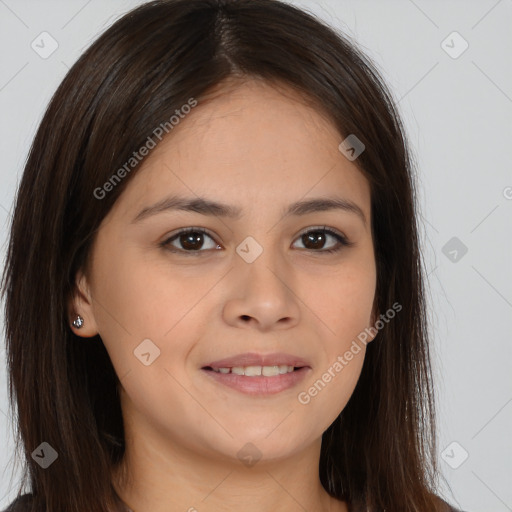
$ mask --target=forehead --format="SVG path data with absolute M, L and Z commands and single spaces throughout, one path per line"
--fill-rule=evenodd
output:
M 357 166 L 345 158 L 338 149 L 342 137 L 332 122 L 295 92 L 259 81 L 247 81 L 212 91 L 193 108 L 155 148 L 141 165 L 120 198 L 118 208 L 127 214 L 151 201 L 156 201 L 169 192 L 215 198 L 220 201 L 244 206 L 291 203 L 308 195 L 323 195 L 333 192 L 348 196 L 369 213 L 369 185 Z

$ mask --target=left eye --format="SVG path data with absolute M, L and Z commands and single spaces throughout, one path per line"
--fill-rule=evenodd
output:
M 203 228 L 187 228 L 180 231 L 164 241 L 160 245 L 173 252 L 197 253 L 204 252 L 200 249 L 221 249 L 222 247 L 213 240 L 212 236 L 207 233 Z M 311 228 L 299 235 L 298 240 L 300 240 L 306 250 L 323 253 L 332 253 L 341 250 L 342 247 L 353 245 L 353 242 L 349 242 L 345 236 L 325 227 L 319 227 Z M 330 238 L 334 239 L 335 243 L 328 248 L 324 248 L 325 243 Z M 211 242 L 210 247 L 204 247 L 204 237 L 210 238 Z M 178 242 L 182 247 L 176 247 L 173 242 Z
M 314 252 L 322 252 L 331 253 L 339 251 L 343 247 L 352 245 L 353 243 L 348 241 L 346 237 L 340 233 L 334 231 L 325 227 L 317 227 L 319 228 L 314 228 L 302 233 L 298 238 L 305 244 L 310 244 L 311 246 L 305 249 L 312 250 L 319 249 L 319 245 L 323 245 L 329 237 L 335 240 L 334 245 L 327 249 L 322 247 L 323 250 Z

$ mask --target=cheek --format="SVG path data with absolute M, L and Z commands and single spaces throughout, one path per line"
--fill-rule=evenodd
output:
M 155 337 L 161 338 L 193 304 L 196 297 L 207 285 L 203 279 L 191 276 L 182 277 L 180 272 L 171 272 L 163 257 L 145 257 L 140 249 L 130 247 L 120 239 L 118 242 L 103 243 L 95 258 L 94 294 L 97 300 L 95 311 L 100 331 L 108 332 L 112 328 L 123 331 L 134 338 Z
M 142 258 L 136 250 L 125 249 L 116 253 L 112 248 L 106 247 L 103 253 L 97 255 L 94 285 L 94 313 L 100 335 L 119 376 L 132 371 L 136 373 L 146 368 L 137 357 L 149 350 L 151 359 L 156 356 L 154 365 L 169 368 L 179 366 L 178 361 L 184 360 L 192 342 L 206 326 L 201 324 L 203 316 L 199 315 L 204 298 L 219 279 L 217 274 L 194 271 L 192 265 L 188 268 L 172 269 L 163 258 Z M 191 331 L 190 319 L 194 319 L 194 326 Z
M 324 355 L 320 365 L 312 376 L 298 392 L 297 401 L 307 413 L 306 418 L 310 428 L 314 428 L 315 418 L 323 418 L 325 429 L 329 426 L 346 406 L 357 384 L 364 362 L 366 347 L 357 337 L 371 325 L 371 316 L 376 284 L 376 275 L 373 260 L 355 259 L 343 265 L 327 279 L 315 280 L 309 285 L 308 293 L 315 307 L 318 322 L 329 328 L 325 330 L 326 335 L 323 340 Z
M 320 417 L 322 419 L 322 429 L 326 430 L 346 406 L 357 384 L 364 361 L 365 351 L 365 346 L 357 346 L 349 350 L 336 350 L 329 354 L 327 363 L 317 370 L 312 378 L 297 394 L 297 400 L 305 415 L 306 421 L 312 430 Z
M 307 292 L 307 302 L 315 312 L 319 323 L 323 324 L 330 336 L 328 345 L 331 351 L 340 350 L 364 329 L 370 326 L 372 309 L 375 295 L 376 283 L 376 274 L 373 259 L 366 264 L 361 261 L 347 261 L 337 269 L 328 274 L 308 280 L 307 284 L 304 288 Z

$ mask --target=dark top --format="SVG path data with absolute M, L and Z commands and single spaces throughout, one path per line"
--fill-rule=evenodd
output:
M 30 512 L 31 495 L 32 496 L 29 492 L 29 494 L 25 494 L 21 496 L 12 502 L 3 512 Z M 450 506 L 450 505 L 443 501 L 447 506 L 446 512 L 464 512 Z M 125 512 L 125 510 L 131 510 L 127 508 L 123 510 L 122 504 L 119 512 Z

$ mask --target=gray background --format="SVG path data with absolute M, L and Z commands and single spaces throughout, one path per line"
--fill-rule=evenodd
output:
M 511 160 L 512 130 L 512 75 L 510 53 L 512 49 L 512 0 L 450 1 L 404 0 L 389 1 L 303 0 L 296 2 L 356 39 L 382 72 L 399 104 L 417 164 L 423 245 L 428 276 L 439 414 L 439 461 L 448 484 L 439 490 L 448 500 L 469 512 L 512 512 L 512 396 L 510 327 L 512 316 L 512 183 Z M 101 0 L 43 1 L 0 0 L 0 158 L 0 245 L 4 259 L 9 218 L 16 189 L 31 141 L 49 99 L 69 68 L 89 44 L 119 16 L 142 1 Z M 20 472 L 13 472 L 13 423 L 7 400 L 4 341 L 0 345 L 0 436 L 3 441 L 0 456 L 0 509 L 12 501 Z M 40 53 L 51 49 L 51 40 L 39 34 L 47 31 L 59 47 L 45 59 L 31 47 L 33 40 Z

